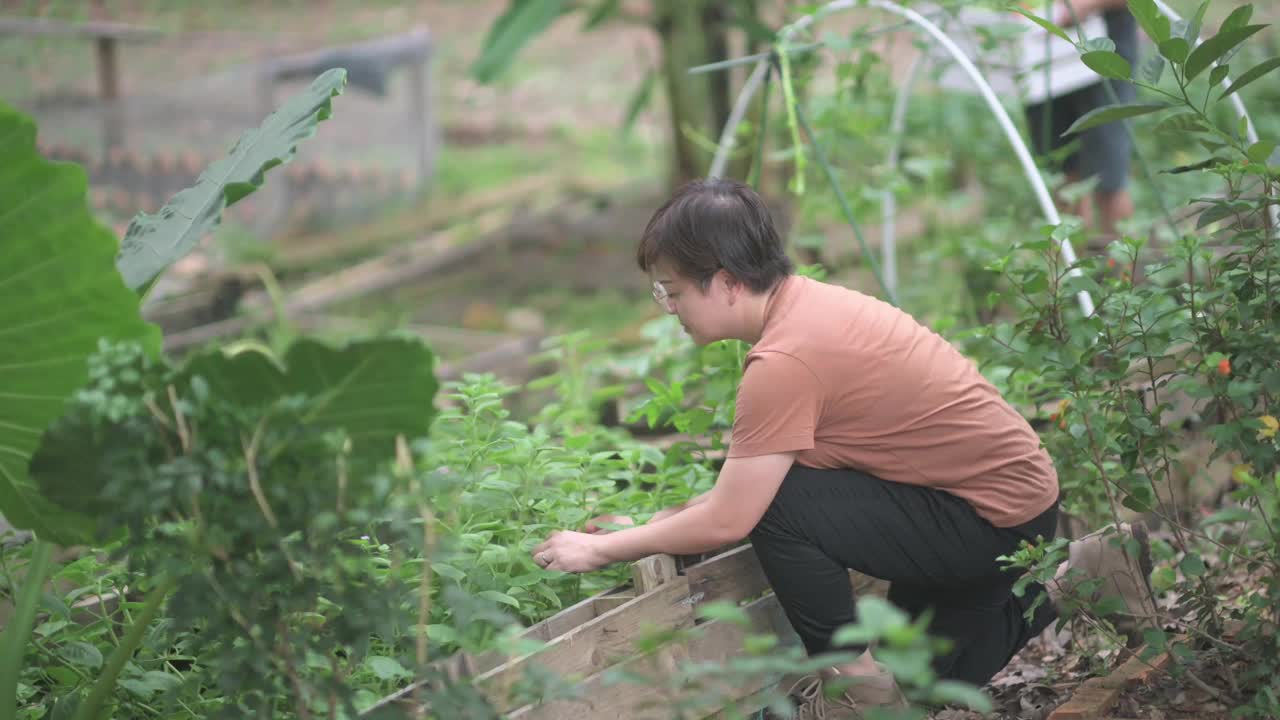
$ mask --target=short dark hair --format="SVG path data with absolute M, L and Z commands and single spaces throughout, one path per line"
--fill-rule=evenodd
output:
M 678 274 L 695 280 L 704 291 L 714 273 L 723 268 L 757 294 L 769 290 L 793 271 L 793 265 L 785 250 L 765 203 L 752 188 L 733 180 L 710 178 L 690 182 L 682 186 L 654 214 L 645 228 L 637 250 L 637 261 L 641 270 L 647 272 L 659 263 L 669 262 Z

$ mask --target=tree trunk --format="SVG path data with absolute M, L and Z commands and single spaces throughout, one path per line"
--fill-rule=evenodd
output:
M 663 84 L 667 94 L 671 143 L 671 163 L 669 178 L 673 188 L 689 180 L 705 177 L 713 153 L 704 144 L 717 144 L 750 66 L 690 76 L 688 69 L 695 66 L 729 59 L 739 53 L 755 53 L 765 48 L 761 39 L 745 32 L 741 48 L 735 51 L 730 34 L 741 31 L 734 27 L 734 18 L 763 26 L 756 0 L 655 0 L 654 28 L 661 40 Z M 745 181 L 752 166 L 764 93 L 757 93 L 745 118 L 754 130 L 738 137 L 737 149 L 725 172 L 727 177 Z
M 662 45 L 662 69 L 667 97 L 671 134 L 671 152 L 670 183 L 673 188 L 687 181 L 701 177 L 705 170 L 700 151 L 690 136 L 690 131 L 704 133 L 711 122 L 709 77 L 704 74 L 691 75 L 687 72 L 690 67 L 704 63 L 708 53 L 702 19 L 707 0 L 660 0 L 655 4 L 657 29 Z

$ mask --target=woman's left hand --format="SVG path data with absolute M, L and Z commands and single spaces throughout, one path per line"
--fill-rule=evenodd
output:
M 594 571 L 611 563 L 602 551 L 602 543 L 607 541 L 607 535 L 598 535 L 569 531 L 559 531 L 551 534 L 545 541 L 533 549 L 532 555 L 536 564 L 545 569 L 565 572 L 578 573 Z

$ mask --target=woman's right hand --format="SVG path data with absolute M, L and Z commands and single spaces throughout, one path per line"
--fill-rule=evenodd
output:
M 607 514 L 593 518 L 586 523 L 583 528 L 583 532 L 593 534 L 605 534 L 613 530 L 601 526 L 604 525 L 635 526 L 634 520 L 628 516 L 612 514 Z

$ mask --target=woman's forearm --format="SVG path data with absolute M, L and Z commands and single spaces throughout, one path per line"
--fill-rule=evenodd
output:
M 689 508 L 705 502 L 709 494 L 709 490 L 707 493 L 703 493 L 677 505 L 672 506 L 659 511 L 652 516 L 648 522 L 652 523 L 660 521 L 670 517 Z
M 603 551 L 610 562 L 632 561 L 658 553 L 684 555 L 701 553 L 716 549 L 741 539 L 740 535 L 725 518 L 717 517 L 713 507 L 706 503 L 704 495 L 692 499 L 682 509 L 667 517 L 651 521 L 645 525 L 612 533 L 605 537 Z

